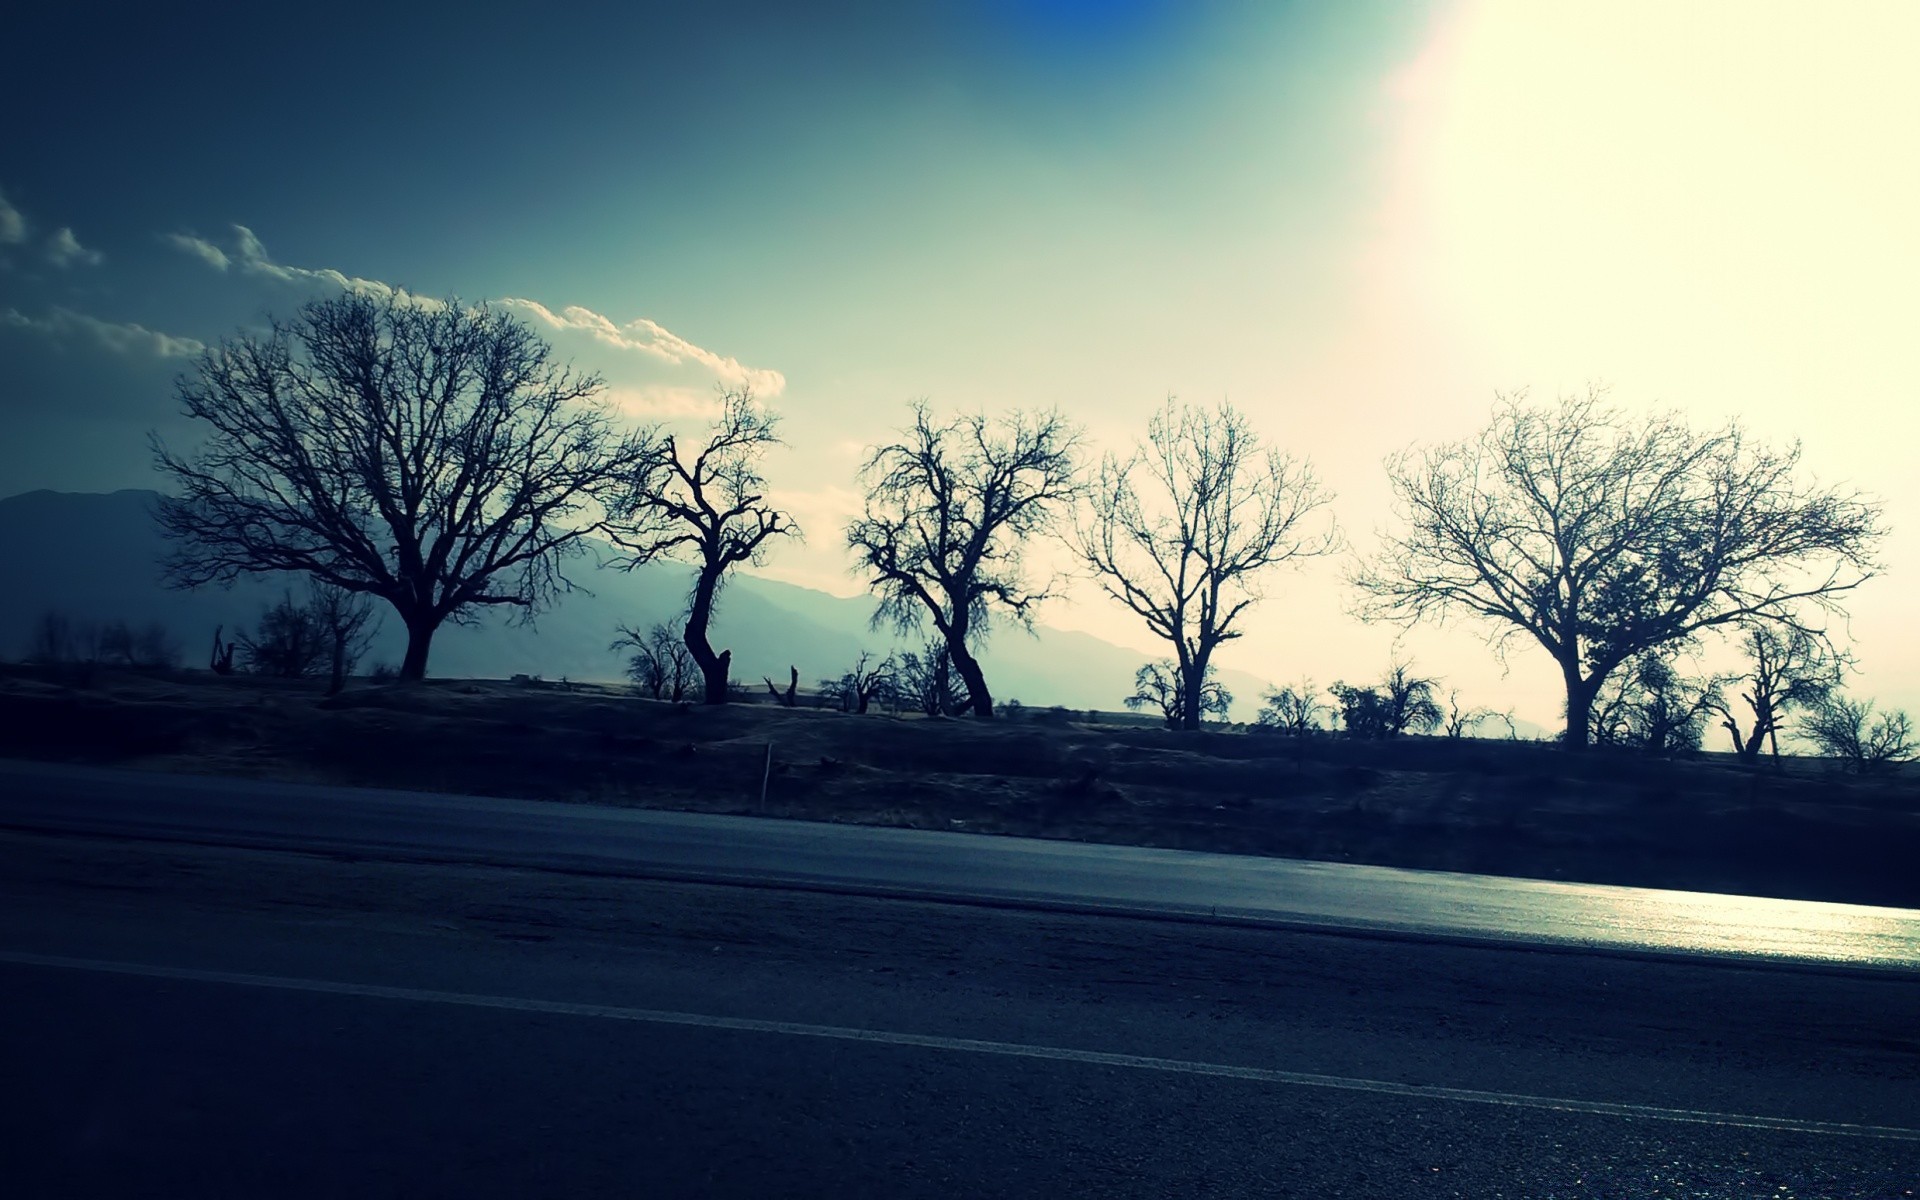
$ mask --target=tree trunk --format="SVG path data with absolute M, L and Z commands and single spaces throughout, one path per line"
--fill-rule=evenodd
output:
M 982 670 L 977 661 L 964 644 L 962 639 L 949 641 L 950 655 L 953 667 L 958 671 L 968 691 L 969 707 L 977 717 L 992 718 L 994 714 L 991 696 L 987 688 Z
M 1190 731 L 1201 730 L 1203 713 L 1204 683 L 1211 647 L 1203 648 L 1199 653 L 1189 656 L 1182 647 L 1178 685 L 1181 690 L 1181 710 L 1179 728 Z
M 719 580 L 719 571 L 703 568 L 698 575 L 690 604 L 683 640 L 703 676 L 705 705 L 718 705 L 728 703 L 728 681 L 731 659 L 731 650 L 716 653 L 709 641 L 708 632 Z
M 1600 679 L 1582 680 L 1577 661 L 1571 664 L 1562 663 L 1566 692 L 1566 728 L 1563 744 L 1568 750 L 1583 751 L 1589 747 L 1591 738 L 1591 712 L 1593 701 L 1598 690 Z
M 417 682 L 424 679 L 431 643 L 439 623 L 437 619 L 430 616 L 417 615 L 404 618 L 409 640 L 398 678 L 404 682 Z

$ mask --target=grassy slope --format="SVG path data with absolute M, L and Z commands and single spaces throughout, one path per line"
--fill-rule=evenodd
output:
M 1599 753 L 1575 757 L 1538 744 L 1416 738 L 1385 744 L 1073 724 L 1032 718 L 994 724 L 741 706 L 711 711 L 643 701 L 606 689 L 563 690 L 448 680 L 413 688 L 363 687 L 324 701 L 314 686 L 247 679 L 100 677 L 79 688 L 17 670 L 0 680 L 0 754 L 175 770 L 1064 838 L 1541 877 L 1920 907 L 1920 781 L 1913 772 L 1864 782 L 1800 761 L 1783 773 L 1746 771 L 1715 756 L 1675 762 Z M 759 793 L 769 742 L 774 759 L 764 808 Z

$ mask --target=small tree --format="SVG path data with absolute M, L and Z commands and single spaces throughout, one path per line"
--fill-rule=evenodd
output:
M 866 714 L 872 701 L 888 697 L 897 685 L 896 665 L 891 655 L 876 662 L 870 652 L 862 651 L 853 667 L 839 678 L 821 680 L 820 693 L 825 702 L 836 705 L 844 712 Z
M 1643 654 L 1612 675 L 1596 698 L 1592 730 L 1597 744 L 1629 747 L 1657 754 L 1697 751 L 1700 747 L 1707 717 L 1718 701 L 1718 694 L 1725 681 L 1716 677 L 1696 677 L 1680 673 L 1671 652 Z
M 766 503 L 760 465 L 766 450 L 781 443 L 777 433 L 778 418 L 758 404 L 749 390 L 724 391 L 721 410 L 702 439 L 684 448 L 675 436 L 665 438 L 662 454 L 644 460 L 628 478 L 616 507 L 619 519 L 613 538 L 631 553 L 621 563 L 630 569 L 663 554 L 690 557 L 695 570 L 682 637 L 704 680 L 704 703 L 727 703 L 732 651 L 712 647 L 711 624 L 726 576 L 738 565 L 764 562 L 771 538 L 800 535 L 790 515 Z
M 908 651 L 900 655 L 897 671 L 897 693 L 900 703 L 928 716 L 951 715 L 965 711 L 970 706 L 964 686 L 952 669 L 950 653 L 944 640 L 935 638 L 918 651 Z
M 1259 577 L 1293 559 L 1327 553 L 1338 544 L 1332 521 L 1309 531 L 1306 523 L 1329 499 L 1308 465 L 1264 444 L 1243 415 L 1227 404 L 1212 410 L 1179 405 L 1171 399 L 1151 420 L 1146 442 L 1127 458 L 1105 457 L 1076 533 L 1076 546 L 1103 591 L 1143 619 L 1152 633 L 1173 645 L 1174 693 L 1184 701 L 1179 724 L 1197 730 L 1203 715 L 1210 662 L 1220 645 L 1241 635 L 1235 622 L 1260 597 Z
M 1257 724 L 1293 736 L 1306 736 L 1323 730 L 1334 711 L 1319 698 L 1319 689 L 1309 678 L 1297 684 L 1268 690 L 1256 719 Z
M 1133 694 L 1125 698 L 1124 703 L 1131 711 L 1151 707 L 1160 711 L 1171 729 L 1191 729 L 1186 717 L 1195 706 L 1188 702 L 1178 665 L 1168 660 L 1144 664 L 1136 671 Z M 1224 718 L 1231 708 L 1232 696 L 1210 671 L 1198 699 L 1198 710 L 1207 717 Z
M 685 641 L 680 621 L 656 623 L 644 633 L 624 624 L 617 627 L 618 635 L 608 649 L 632 651 L 625 669 L 628 679 L 653 699 L 681 702 L 697 675 L 697 666 Z
M 1350 736 L 1361 738 L 1396 738 L 1411 729 L 1425 731 L 1441 723 L 1443 714 L 1435 698 L 1436 681 L 1413 675 L 1410 665 L 1394 663 L 1382 684 L 1366 687 L 1356 687 L 1338 681 L 1328 689 L 1339 705 L 1343 725 Z
M 1482 707 L 1466 707 L 1461 702 L 1458 689 L 1451 689 L 1443 722 L 1444 733 L 1449 739 L 1458 740 L 1464 737 L 1484 720 L 1497 716 L 1494 710 Z
M 1736 423 L 1702 436 L 1673 416 L 1629 417 L 1590 395 L 1542 407 L 1503 397 L 1491 425 L 1474 439 L 1395 457 L 1387 467 L 1403 527 L 1356 576 L 1368 616 L 1408 623 L 1462 613 L 1490 622 L 1498 646 L 1519 635 L 1536 640 L 1559 665 L 1566 698 L 1566 746 L 1577 749 L 1590 743 L 1594 700 L 1613 671 L 1650 651 L 1687 642 L 1705 631 L 1762 623 L 1824 636 L 1803 622 L 1808 611 L 1829 610 L 1873 572 L 1872 552 L 1881 535 L 1879 507 L 1855 495 L 1821 487 L 1800 478 L 1798 446 L 1779 451 L 1752 445 Z
M 1796 627 L 1782 629 L 1767 625 L 1749 626 L 1740 642 L 1749 662 L 1744 675 L 1727 681 L 1751 713 L 1751 724 L 1745 732 L 1732 704 L 1717 692 L 1709 703 L 1730 736 L 1735 753 L 1745 762 L 1756 761 L 1764 745 L 1769 747 L 1777 766 L 1779 758 L 1778 733 L 1789 711 L 1817 706 L 1837 688 L 1853 659 L 1824 640 Z
M 1027 538 L 1052 526 L 1057 511 L 1074 500 L 1077 433 L 1058 413 L 1013 414 L 996 422 L 972 413 L 938 425 L 925 403 L 913 405 L 914 420 L 902 440 L 873 450 L 860 473 L 867 490 L 864 515 L 849 524 L 845 536 L 870 589 L 880 596 L 875 625 L 890 621 L 904 633 L 930 619 L 965 687 L 968 707 L 982 719 L 993 716 L 993 702 L 974 648 L 987 636 L 993 613 L 1002 612 L 1030 628 L 1034 608 L 1046 598 L 1046 589 L 1033 590 L 1026 580 L 1022 557 Z
M 401 679 L 423 678 L 434 634 L 445 621 L 470 622 L 483 610 L 504 609 L 528 618 L 570 586 L 563 563 L 606 527 L 601 504 L 656 449 L 647 434 L 619 434 L 597 401 L 601 381 L 554 364 L 549 347 L 524 323 L 487 307 L 352 294 L 312 302 L 264 336 L 242 335 L 210 350 L 177 386 L 185 414 L 205 427 L 207 438 L 196 452 L 178 455 L 154 439 L 156 465 L 177 491 L 157 504 L 159 526 L 176 547 L 165 563 L 168 582 L 187 588 L 267 572 L 289 572 L 390 603 L 408 631 Z
M 1358 687 L 1337 681 L 1327 689 L 1336 700 L 1341 726 L 1348 737 L 1371 740 L 1391 736 L 1391 723 L 1387 720 L 1385 701 L 1377 689 L 1370 687 Z
M 1826 756 L 1840 759 L 1860 774 L 1877 773 L 1914 756 L 1912 723 L 1907 713 L 1899 710 L 1876 713 L 1873 702 L 1856 700 L 1833 693 L 1811 708 L 1801 727 L 1802 733 Z
M 1411 664 L 1393 663 L 1380 689 L 1383 707 L 1382 712 L 1388 727 L 1388 736 L 1397 736 L 1411 729 L 1427 732 L 1442 723 L 1444 715 L 1437 701 L 1438 680 L 1413 675 Z
M 328 695 L 338 694 L 344 688 L 346 680 L 370 646 L 379 628 L 372 601 L 367 595 L 324 583 L 315 583 L 307 606 L 321 636 L 329 669 Z
M 242 660 L 251 673 L 282 678 L 303 678 L 319 670 L 328 653 L 328 636 L 312 607 L 295 601 L 290 591 L 278 601 L 265 609 L 252 631 L 236 634 Z

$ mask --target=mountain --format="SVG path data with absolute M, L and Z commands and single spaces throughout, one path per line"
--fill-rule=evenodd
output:
M 159 622 L 181 641 L 189 666 L 204 663 L 215 626 L 231 631 L 254 623 L 262 610 L 298 579 L 248 579 L 227 588 L 169 589 L 160 580 L 158 562 L 166 547 L 150 515 L 158 493 L 129 489 L 109 494 L 36 491 L 0 500 L 0 658 L 25 653 L 35 621 L 45 612 L 61 612 L 80 622 Z M 624 659 L 607 648 L 620 622 L 644 626 L 676 616 L 690 587 L 691 569 L 676 563 L 653 563 L 630 572 L 597 568 L 577 559 L 572 573 L 578 588 L 526 628 L 491 617 L 474 627 L 445 627 L 435 638 L 429 672 L 442 677 L 504 678 L 519 673 L 580 680 L 620 678 Z M 733 649 L 736 677 L 753 686 L 765 675 L 784 685 L 789 664 L 799 667 L 803 687 L 845 672 L 863 649 L 884 652 L 922 640 L 870 627 L 875 602 L 869 597 L 843 597 L 779 581 L 738 573 L 723 592 L 715 624 L 715 644 Z M 993 636 L 981 660 L 997 699 L 1081 709 L 1117 710 L 1145 656 L 1090 635 L 1040 626 L 1034 635 L 1006 626 Z M 1265 684 L 1251 675 L 1227 670 L 1221 678 L 1237 698 L 1235 717 L 1250 719 Z M 398 663 L 404 646 L 398 623 L 389 616 L 366 662 Z

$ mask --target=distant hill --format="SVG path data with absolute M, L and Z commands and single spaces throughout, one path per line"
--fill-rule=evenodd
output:
M 213 628 L 248 626 L 286 587 L 303 587 L 301 580 L 247 579 L 228 589 L 172 590 L 161 584 L 157 563 L 166 546 L 152 522 L 153 491 L 128 490 L 107 494 L 36 491 L 0 500 L 0 659 L 24 654 L 35 622 L 44 611 L 60 611 L 79 621 L 159 621 L 182 641 L 189 666 L 204 663 Z M 607 647 L 618 623 L 649 625 L 681 612 L 692 572 L 678 563 L 654 563 L 630 572 L 596 568 L 579 559 L 571 573 L 584 590 L 569 594 L 528 629 L 491 619 L 476 627 L 447 627 L 436 637 L 429 672 L 439 676 L 502 678 L 518 673 L 582 680 L 619 679 L 624 661 Z M 752 685 L 766 675 L 784 683 L 789 664 L 799 667 L 803 687 L 846 671 L 863 648 L 883 652 L 916 640 L 869 627 L 875 604 L 869 597 L 846 597 L 740 573 L 726 587 L 716 621 L 716 644 L 733 649 L 736 675 Z M 1090 635 L 1041 627 L 1033 637 L 1010 626 L 995 633 L 982 660 L 997 701 L 1016 698 L 1029 705 L 1117 710 L 1145 656 Z M 1266 684 L 1252 675 L 1228 670 L 1221 677 L 1237 698 L 1235 717 L 1250 720 Z M 397 622 L 389 619 L 368 661 L 398 663 L 404 645 Z

